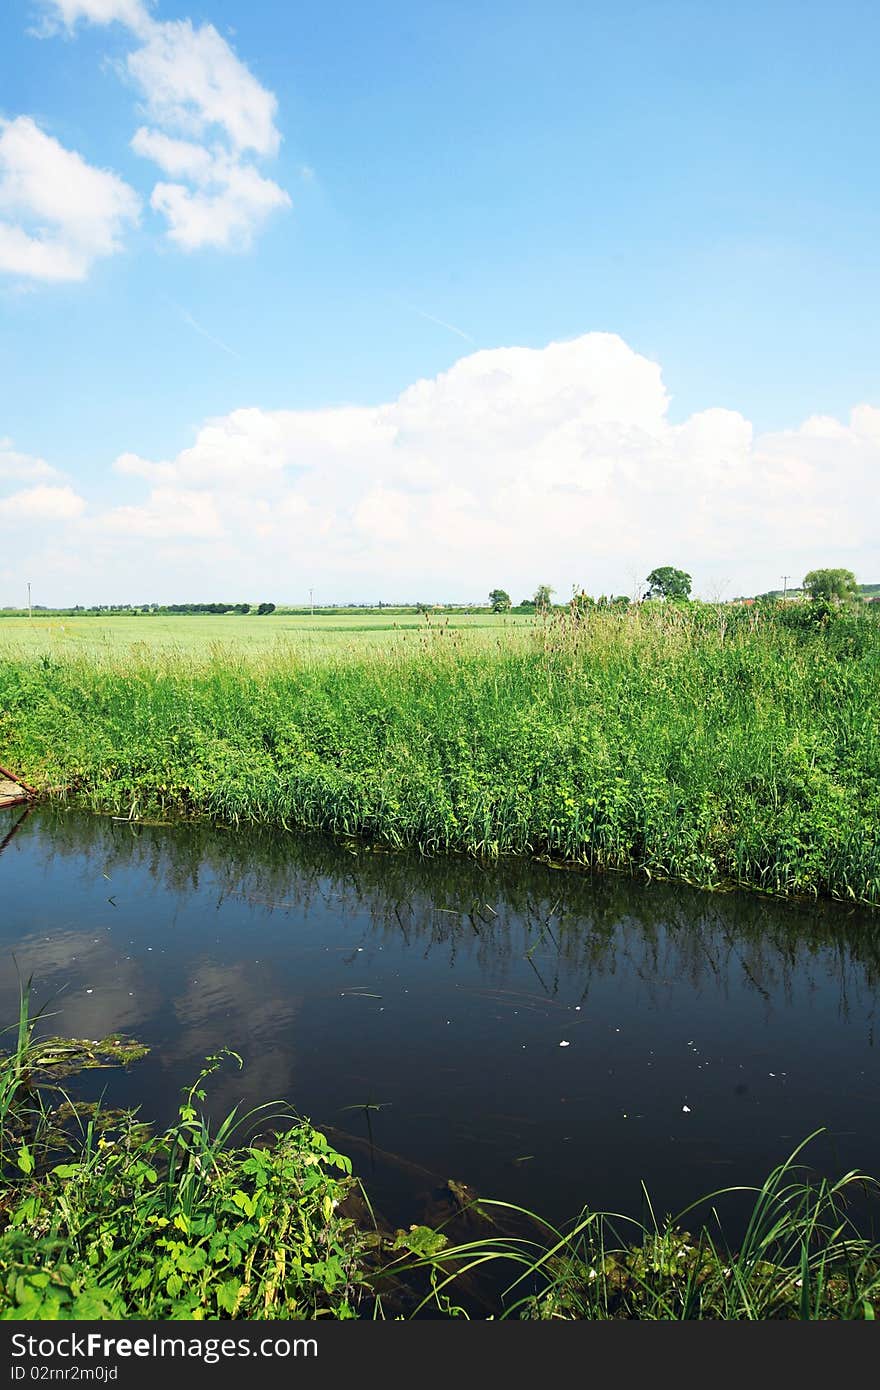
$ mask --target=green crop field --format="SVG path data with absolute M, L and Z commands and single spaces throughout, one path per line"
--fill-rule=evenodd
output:
M 369 612 L 357 613 L 318 610 L 314 615 L 277 612 L 263 618 L 252 615 L 136 616 L 0 617 L 0 661 L 36 655 L 60 657 L 87 653 L 91 658 L 115 657 L 122 653 L 175 653 L 204 657 L 224 649 L 237 654 L 295 651 L 314 654 L 358 652 L 400 643 L 414 645 L 426 631 L 443 629 L 485 642 L 537 624 L 533 615 L 478 613 L 423 616 L 413 611 L 402 613 Z

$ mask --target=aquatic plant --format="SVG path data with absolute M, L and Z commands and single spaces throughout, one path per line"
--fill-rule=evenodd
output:
M 59 1051 L 66 1075 L 76 1068 L 77 1042 L 63 1050 L 57 1040 L 36 1041 L 25 990 L 14 1049 L 0 1059 L 0 1138 L 3 1161 L 0 1186 L 0 1319 L 114 1318 L 353 1318 L 363 1280 L 360 1236 L 338 1208 L 353 1186 L 350 1161 L 332 1148 L 322 1134 L 283 1105 L 267 1105 L 242 1115 L 233 1110 L 213 1129 L 203 1110 L 205 1080 L 227 1059 L 242 1060 L 226 1049 L 209 1059 L 195 1084 L 186 1091 L 175 1123 L 156 1135 L 131 1111 L 108 1112 L 66 1098 L 59 1106 L 53 1073 Z M 263 1138 L 243 1143 L 243 1132 L 258 1124 Z
M 864 1238 L 849 1211 L 850 1199 L 867 1191 L 876 1199 L 878 1183 L 854 1170 L 832 1182 L 815 1176 L 798 1160 L 809 1142 L 808 1138 L 755 1189 L 729 1188 L 707 1195 L 679 1215 L 656 1219 L 646 1190 L 649 1223 L 586 1209 L 567 1230 L 556 1229 L 535 1214 L 507 1203 L 479 1201 L 489 1220 L 485 1232 L 473 1240 L 431 1248 L 402 1264 L 430 1271 L 430 1291 L 420 1304 L 467 1317 L 467 1305 L 456 1300 L 459 1287 L 472 1285 L 476 1275 L 504 1281 L 501 1316 L 530 1319 L 663 1320 L 875 1319 L 880 1308 L 880 1246 Z M 743 1236 L 735 1245 L 727 1242 L 717 1208 L 727 1196 L 753 1192 L 753 1204 Z M 520 1233 L 499 1236 L 502 1217 Z M 694 1232 L 689 1229 L 699 1209 L 707 1210 Z

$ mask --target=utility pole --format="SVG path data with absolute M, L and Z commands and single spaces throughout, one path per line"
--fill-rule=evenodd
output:
M 314 591 L 311 587 L 309 591 L 310 595 L 310 600 L 311 616 L 314 617 L 314 601 L 313 599 Z
M 32 618 L 31 586 L 30 582 L 27 583 L 28 599 L 28 603 L 29 619 Z
M 786 575 L 783 575 L 783 601 L 785 601 L 787 597 L 787 581 L 790 576 Z

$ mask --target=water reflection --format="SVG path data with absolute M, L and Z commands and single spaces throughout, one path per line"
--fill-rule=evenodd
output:
M 757 1178 L 796 1141 L 821 1124 L 831 1128 L 826 1157 L 880 1170 L 880 1132 L 872 1107 L 878 1076 L 873 1040 L 880 961 L 880 925 L 874 915 L 833 905 L 785 906 L 747 894 L 712 895 L 612 876 L 597 879 L 513 860 L 489 867 L 444 858 L 430 861 L 305 838 L 182 826 L 146 827 L 42 807 L 21 822 L 0 859 L 0 1014 L 11 1021 L 17 1006 L 17 971 L 35 976 L 41 1000 L 53 996 L 54 1028 L 92 1038 L 114 1030 L 133 1032 L 155 1050 L 129 1077 L 105 1074 L 82 1085 L 105 1085 L 113 1101 L 143 1100 L 144 1112 L 165 1120 L 204 1056 L 225 1044 L 243 1052 L 246 1071 L 224 1073 L 213 1090 L 217 1109 L 279 1097 L 353 1135 L 399 1155 L 401 1167 L 463 1178 L 482 1189 L 565 1216 L 584 1201 L 632 1209 L 642 1176 L 671 1208 L 721 1181 Z

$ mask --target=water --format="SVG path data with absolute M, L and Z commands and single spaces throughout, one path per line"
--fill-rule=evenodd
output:
M 639 1215 L 643 1179 L 659 1211 L 677 1211 L 703 1192 L 734 1183 L 760 1181 L 807 1133 L 824 1126 L 828 1132 L 809 1149 L 816 1166 L 834 1175 L 853 1165 L 880 1174 L 877 1050 L 874 1045 L 880 960 L 880 917 L 839 906 L 785 906 L 745 894 L 713 895 L 613 876 L 594 878 L 518 861 L 487 867 L 448 859 L 429 861 L 313 839 L 184 826 L 144 826 L 43 807 L 22 818 L 20 810 L 0 811 L 0 841 L 18 825 L 0 855 L 0 1020 L 14 1021 L 19 977 L 33 974 L 37 1003 L 50 1002 L 52 1032 L 95 1038 L 120 1030 L 150 1045 L 152 1053 L 129 1071 L 92 1072 L 75 1082 L 81 1095 L 142 1106 L 145 1117 L 167 1123 L 205 1056 L 226 1045 L 245 1057 L 242 1073 L 228 1066 L 209 1085 L 213 1111 L 281 1097 L 324 1128 L 353 1158 L 379 1208 L 393 1222 L 419 1220 L 432 1185 L 449 1177 L 564 1221 L 585 1204 Z

